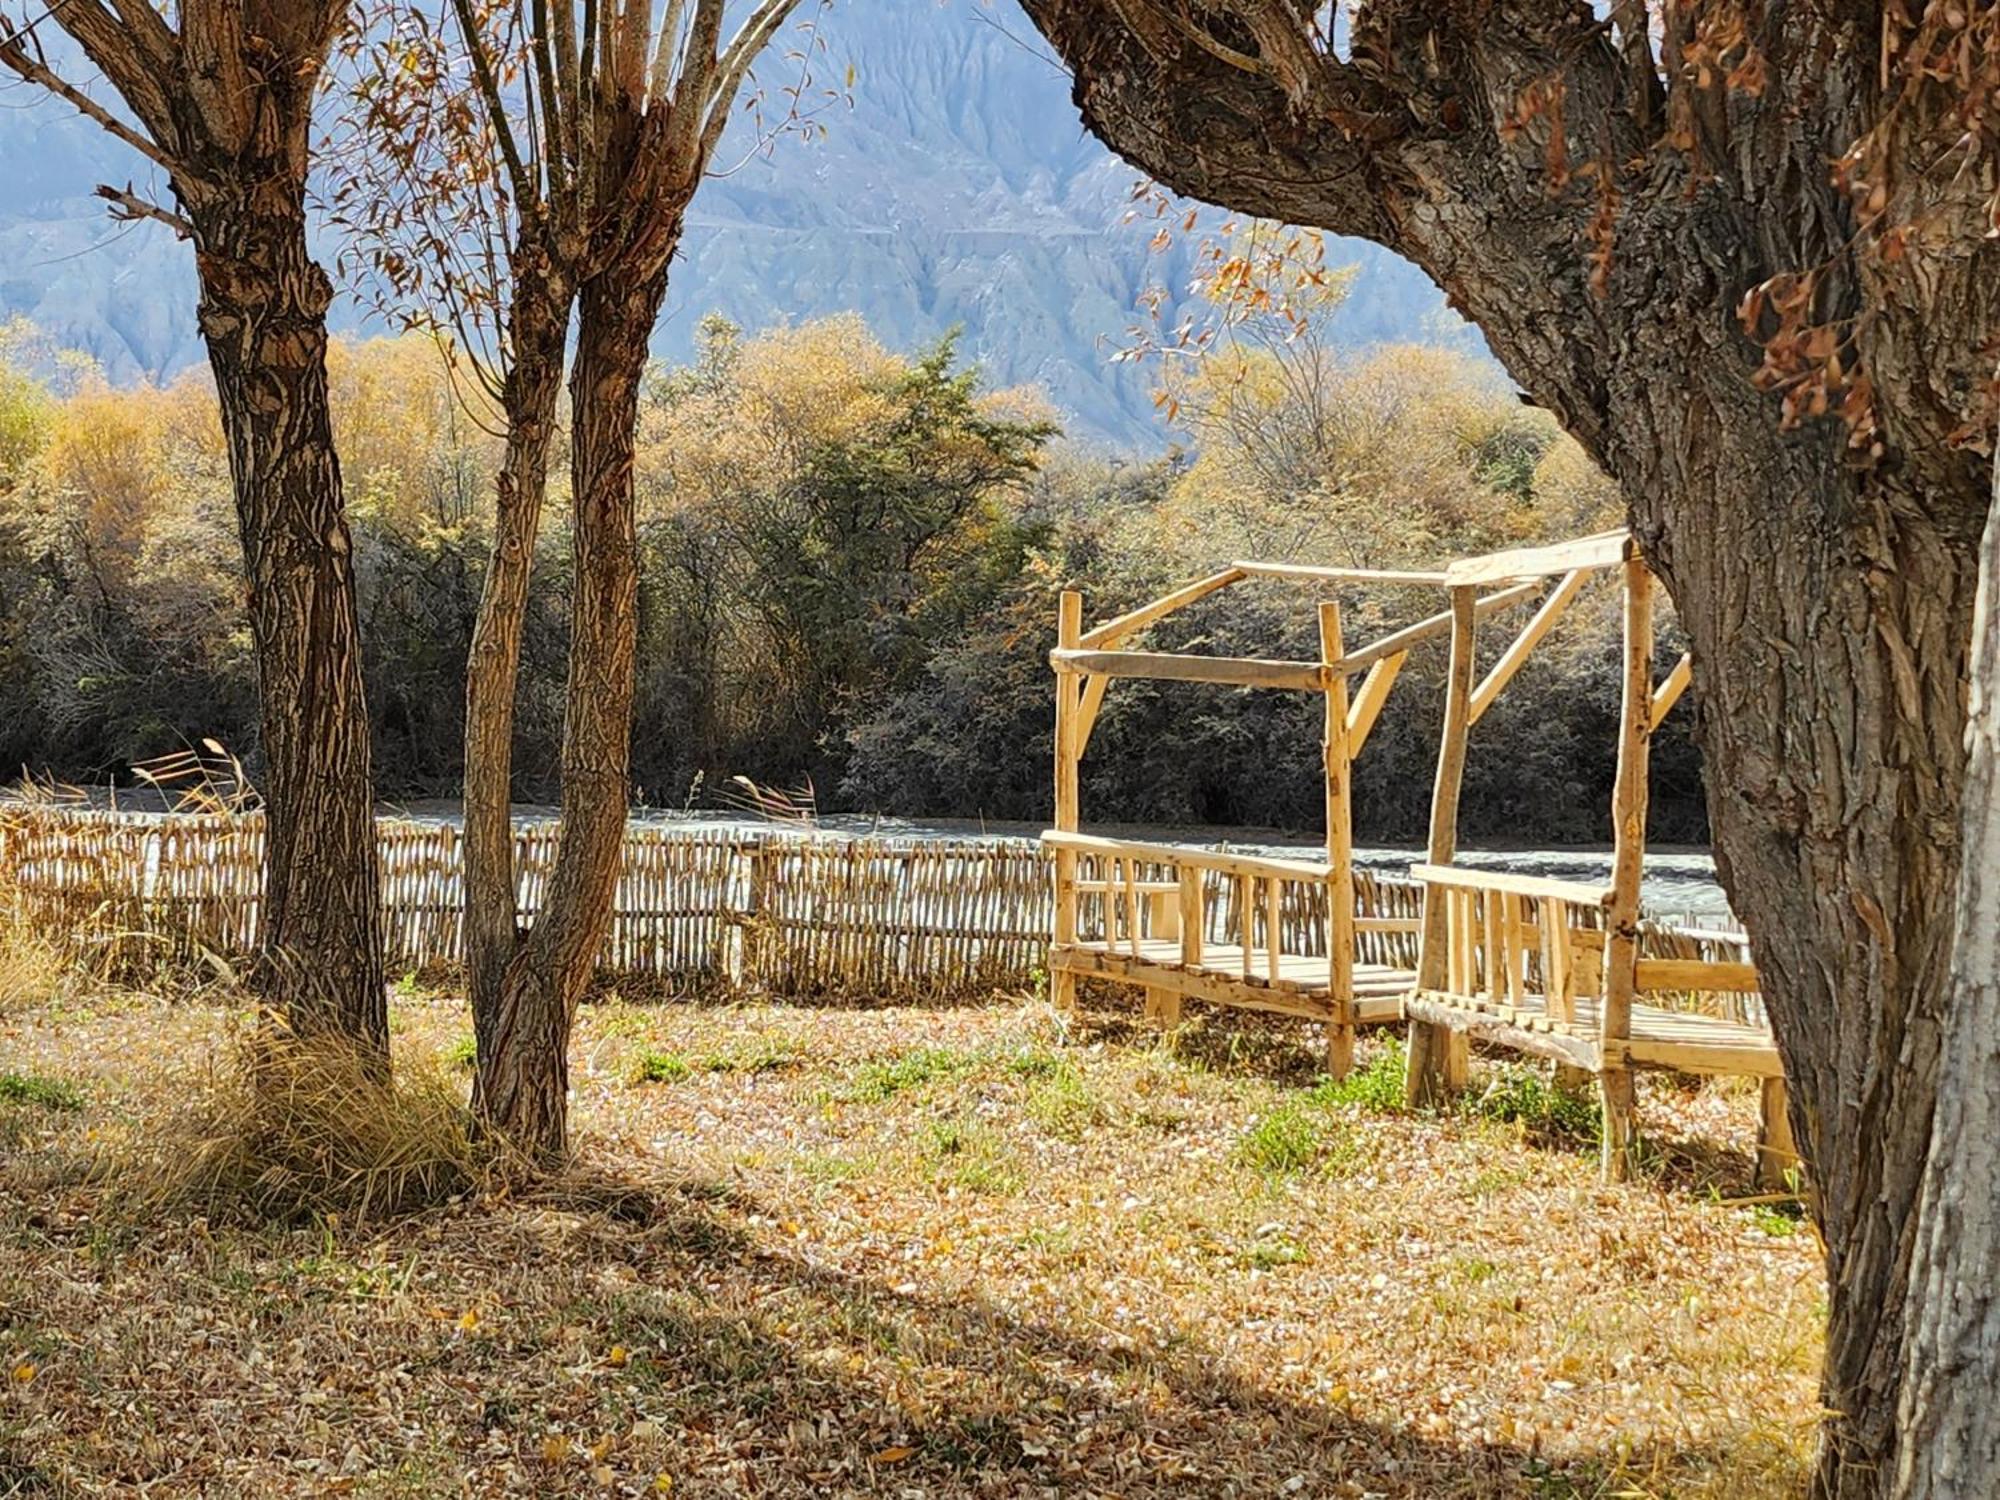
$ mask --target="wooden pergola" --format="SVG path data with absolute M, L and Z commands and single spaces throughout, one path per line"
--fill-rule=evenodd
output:
M 1171 1024 L 1185 998 L 1308 1016 L 1327 1025 L 1329 1073 L 1339 1078 L 1351 1067 L 1356 1026 L 1381 1020 L 1410 1022 L 1408 1092 L 1423 1103 L 1463 1086 L 1473 1038 L 1595 1076 L 1603 1096 L 1605 1172 L 1621 1176 L 1629 1163 L 1635 1068 L 1651 1067 L 1762 1078 L 1765 1176 L 1793 1165 L 1777 1051 L 1765 1026 L 1695 1008 L 1696 997 L 1754 993 L 1758 978 L 1746 955 L 1662 956 L 1640 913 L 1650 737 L 1689 684 L 1688 657 L 1654 681 L 1654 580 L 1628 534 L 1619 531 L 1457 560 L 1430 572 L 1240 562 L 1085 631 L 1079 593 L 1061 595 L 1056 649 L 1055 826 L 1043 838 L 1055 853 L 1055 925 L 1049 963 L 1056 1003 L 1073 1006 L 1079 976 L 1106 977 L 1144 990 L 1148 1015 Z M 1131 677 L 1310 692 L 1324 696 L 1325 860 L 1276 859 L 1085 835 L 1079 827 L 1079 764 L 1111 680 Z M 1599 885 L 1456 866 L 1459 794 L 1472 730 L 1595 574 L 1617 577 L 1623 604 L 1623 670 L 1610 880 Z M 1450 654 L 1426 859 L 1410 870 L 1418 900 L 1396 902 L 1385 883 L 1358 880 L 1352 862 L 1351 771 L 1412 647 L 1441 637 Z M 1358 649 L 1346 648 L 1338 602 L 1320 601 L 1318 661 L 1218 657 L 1131 649 L 1140 632 L 1200 599 L 1250 578 L 1349 586 L 1437 587 L 1447 608 Z M 1482 621 L 1533 601 L 1537 605 L 1482 676 L 1474 657 Z

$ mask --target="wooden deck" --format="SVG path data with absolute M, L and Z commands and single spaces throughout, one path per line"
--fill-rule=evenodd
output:
M 1240 945 L 1213 943 L 1205 945 L 1201 964 L 1186 965 L 1179 940 L 1141 939 L 1136 943 L 1075 942 L 1051 948 L 1050 968 L 1080 975 L 1104 977 L 1205 1001 L 1327 1020 L 1335 1015 L 1327 957 L 1280 954 L 1275 978 L 1271 977 L 1268 955 L 1253 948 L 1248 973 Z M 1402 1020 L 1402 998 L 1415 982 L 1414 970 L 1358 962 L 1353 968 L 1353 1020 L 1363 1024 Z
M 1523 995 L 1517 1003 L 1498 1003 L 1480 998 L 1411 989 L 1402 1003 L 1408 1018 L 1451 1028 L 1480 1042 L 1546 1058 L 1596 1073 L 1608 1064 L 1716 1075 L 1783 1076 L 1778 1052 L 1769 1032 L 1719 1017 L 1636 1002 L 1630 1009 L 1630 1035 L 1621 1042 L 1602 1038 L 1599 1001 L 1581 996 L 1573 1001 L 1574 1019 L 1551 1016 L 1545 995 Z

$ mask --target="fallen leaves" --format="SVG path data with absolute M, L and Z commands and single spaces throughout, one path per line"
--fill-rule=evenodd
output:
M 608 1495 L 1045 1494 L 1495 1497 L 1519 1493 L 1534 1475 L 1582 1475 L 1600 1492 L 1748 1495 L 1778 1490 L 1809 1453 L 1818 1342 L 1816 1251 L 1683 1184 L 1603 1188 L 1588 1157 L 1540 1151 L 1474 1121 L 1350 1113 L 1333 1120 L 1343 1149 L 1294 1174 L 1259 1174 L 1236 1159 L 1242 1133 L 1301 1092 L 1235 1063 L 1184 1064 L 1140 1035 L 1056 1033 L 1033 1007 L 880 1010 L 588 1006 L 579 1021 L 576 1113 L 593 1169 L 644 1182 L 643 1208 L 573 1187 L 507 1202 L 470 1202 L 379 1228 L 226 1229 L 166 1220 L 108 1240 L 78 1179 L 0 1163 L 0 1473 L 20 1453 L 78 1491 Z M 8 1039 L 89 1083 L 90 1112 L 43 1143 L 57 1158 L 117 1112 L 141 1117 L 222 1030 L 217 1014 L 184 1008 L 26 1019 Z M 1655 1133 L 1745 1143 L 1755 1115 L 1746 1097 L 1657 1087 L 1641 1107 Z M 623 1058 L 639 1047 L 693 1058 L 730 1054 L 746 1036 L 778 1039 L 799 1064 L 782 1070 L 700 1069 L 670 1089 L 630 1087 Z M 397 1002 L 399 1047 L 441 1046 L 465 1029 L 460 1006 Z M 893 1092 L 855 1088 L 916 1048 L 953 1059 Z M 1066 1109 L 1036 1108 L 1060 1075 Z

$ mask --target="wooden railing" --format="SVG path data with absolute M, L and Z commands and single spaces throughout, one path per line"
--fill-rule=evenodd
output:
M 1438 911 L 1440 959 L 1431 960 L 1427 986 L 1455 996 L 1517 1006 L 1526 995 L 1543 995 L 1549 1018 L 1574 1025 L 1577 999 L 1602 996 L 1609 985 L 1607 943 L 1609 886 L 1532 876 L 1420 864 L 1411 870 Z M 1759 981 L 1740 934 L 1696 933 L 1641 922 L 1633 949 L 1632 990 L 1656 1004 L 1708 997 L 1754 996 Z M 1724 1008 L 1725 1018 L 1751 1021 L 1750 1007 L 1732 1002 Z
M 1214 968 L 1212 948 L 1226 946 L 1238 950 L 1229 957 L 1241 977 L 1269 982 L 1280 976 L 1286 959 L 1311 958 L 1328 961 L 1328 983 L 1333 977 L 1328 901 L 1332 866 L 1320 861 L 1247 854 L 1051 831 L 1042 842 L 1074 866 L 1073 876 L 1058 878 L 1057 941 L 1101 944 L 1107 951 L 1140 956 L 1147 942 L 1177 942 L 1176 960 L 1187 968 Z M 1362 962 L 1407 968 L 1414 967 L 1421 896 L 1415 886 L 1355 872 L 1354 957 Z

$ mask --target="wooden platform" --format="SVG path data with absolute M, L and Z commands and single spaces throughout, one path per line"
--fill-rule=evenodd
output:
M 1413 989 L 1403 1002 L 1407 1018 L 1450 1027 L 1474 1039 L 1599 1073 L 1605 1065 L 1665 1069 L 1701 1074 L 1782 1077 L 1782 1066 L 1770 1033 L 1726 1019 L 1639 1003 L 1631 1008 L 1631 1036 L 1622 1043 L 1601 1041 L 1598 1001 L 1581 997 L 1574 1001 L 1574 1021 L 1549 1016 L 1544 996 L 1526 995 L 1513 1005 Z M 1619 1056 L 1606 1056 L 1606 1048 L 1622 1048 Z
M 1280 954 L 1276 979 L 1271 978 L 1268 954 L 1253 949 L 1250 972 L 1245 974 L 1242 948 L 1233 944 L 1205 944 L 1202 964 L 1185 966 L 1178 940 L 1141 939 L 1135 944 L 1080 941 L 1051 948 L 1050 968 L 1063 972 L 1110 978 L 1207 1001 L 1321 1019 L 1334 1016 L 1327 957 Z M 1358 962 L 1354 971 L 1353 1019 L 1361 1024 L 1402 1020 L 1402 998 L 1414 984 L 1414 971 Z

